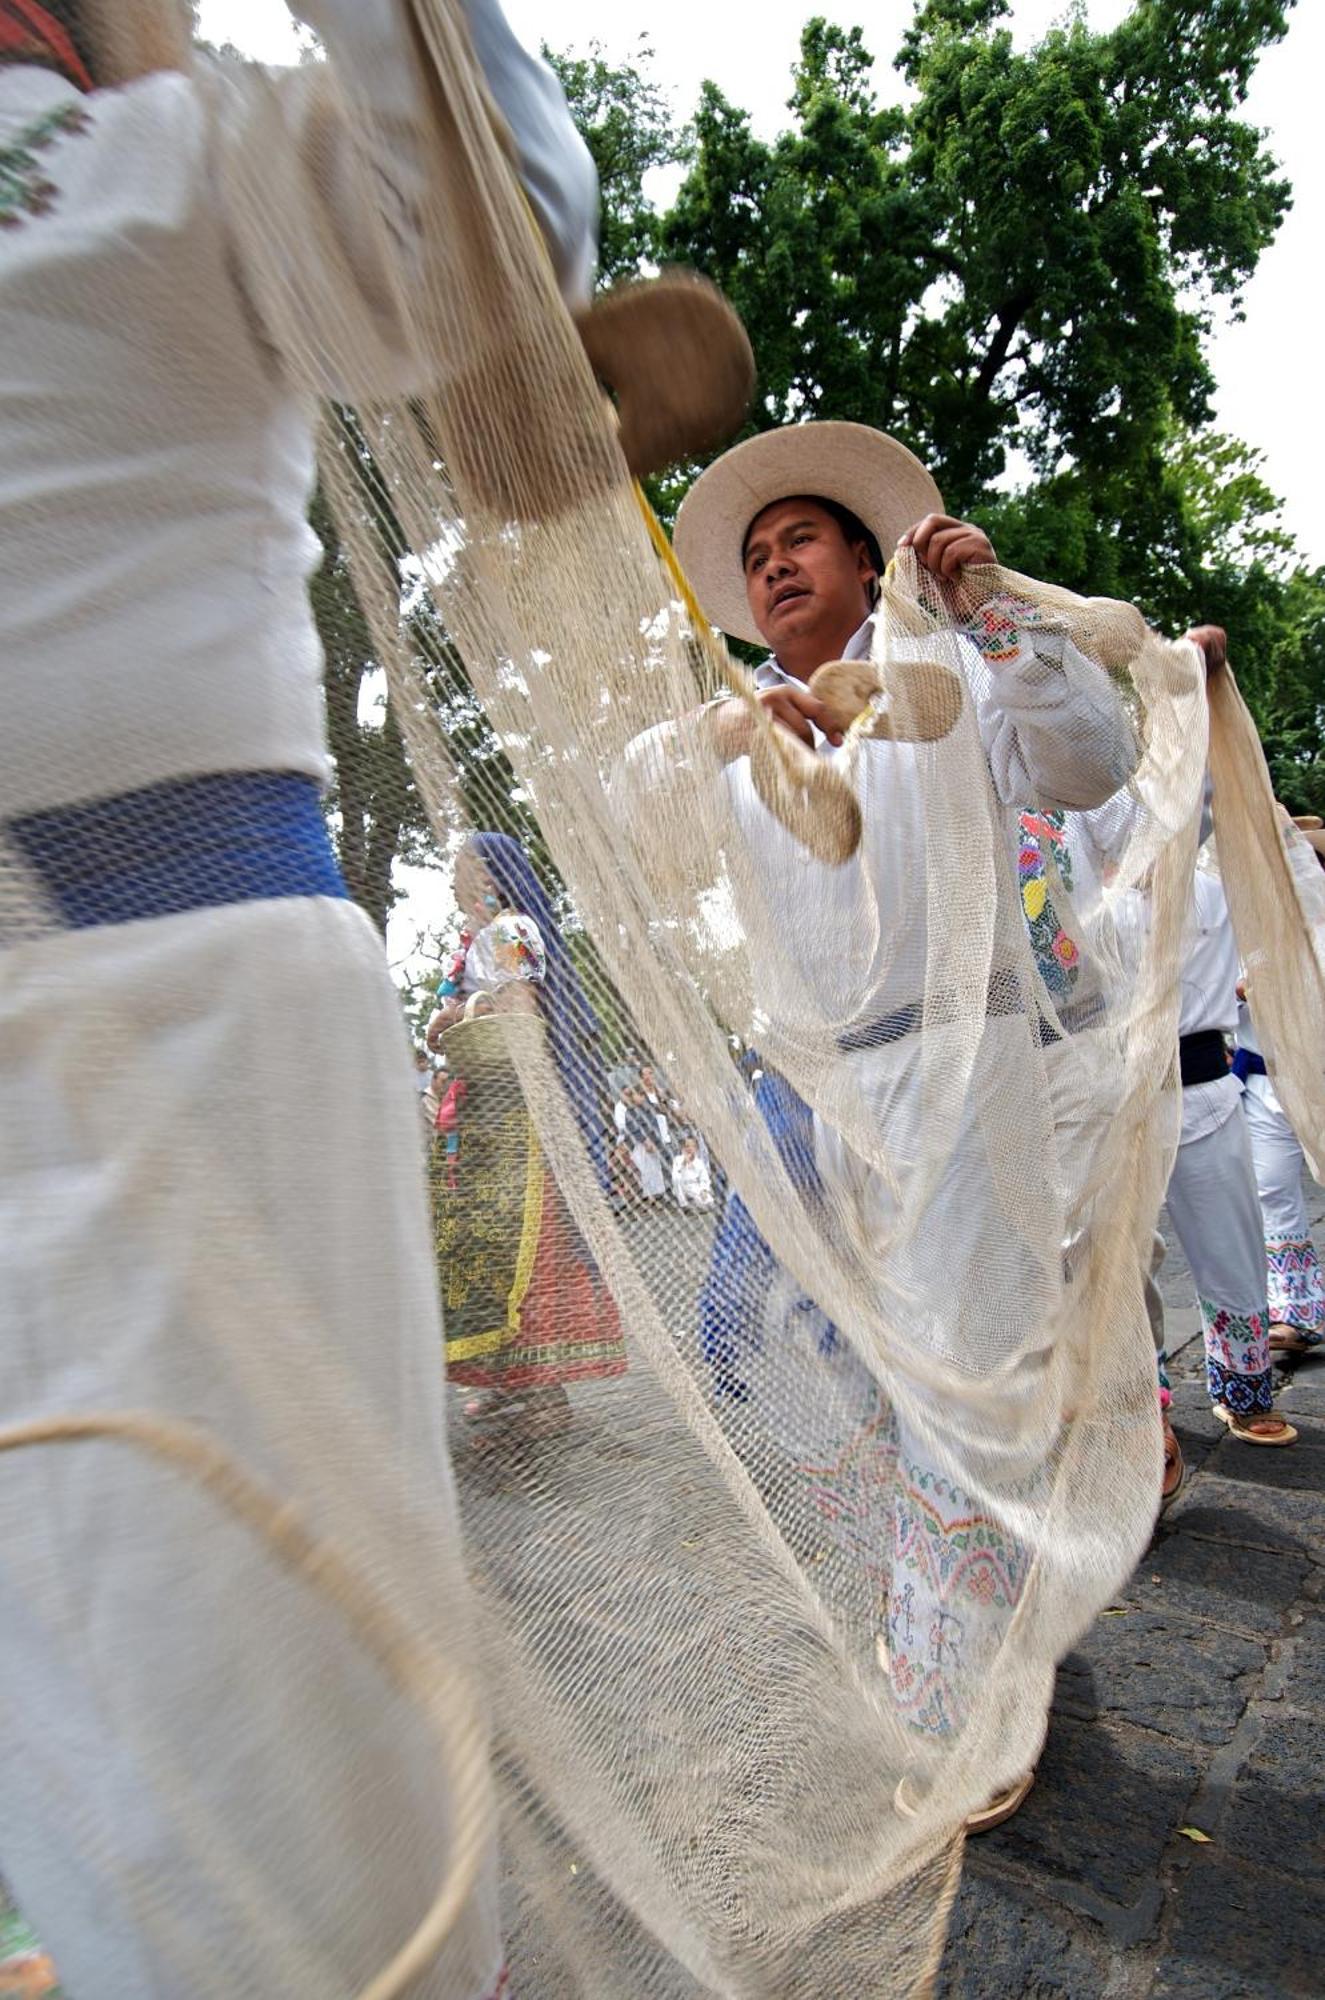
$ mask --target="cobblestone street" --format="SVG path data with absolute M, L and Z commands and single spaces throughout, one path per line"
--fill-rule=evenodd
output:
M 1325 1738 L 1325 1358 L 1300 1362 L 1286 1381 L 1280 1405 L 1302 1434 L 1290 1451 L 1257 1450 L 1229 1439 L 1210 1416 L 1193 1290 L 1175 1240 L 1166 1227 L 1170 1248 L 1162 1279 L 1174 1380 L 1174 1421 L 1188 1464 L 1188 1482 L 1125 1593 L 1063 1665 L 1036 1788 L 1012 1822 L 970 1844 L 940 1991 L 945 2000 L 1284 2000 L 1325 1994 Z M 1317 1244 L 1325 1249 L 1325 1197 L 1315 1190 L 1311 1213 Z

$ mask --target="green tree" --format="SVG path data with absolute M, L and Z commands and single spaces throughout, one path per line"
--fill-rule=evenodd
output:
M 696 119 L 693 166 L 662 231 L 666 254 L 694 263 L 726 288 L 749 326 L 761 373 L 756 426 L 828 414 L 880 425 L 905 438 L 932 466 L 952 505 L 967 513 L 989 503 L 1016 452 L 1040 481 L 1075 474 L 1100 521 L 1115 525 L 1138 480 L 1156 477 L 1173 428 L 1206 423 L 1212 382 L 1201 346 L 1215 297 L 1234 300 L 1281 220 L 1289 195 L 1259 134 L 1236 116 L 1259 53 L 1286 30 L 1286 4 L 1142 0 L 1115 31 L 1095 34 L 1078 18 L 1020 54 L 1002 25 L 1006 0 L 929 0 L 919 7 L 897 58 L 911 101 L 881 108 L 870 85 L 871 58 L 860 34 L 813 19 L 804 30 L 786 131 L 769 145 L 753 137 L 747 117 L 706 84 Z
M 1302 570 L 1253 451 L 1210 430 L 1212 380 L 1205 346 L 1216 304 L 1240 310 L 1241 291 L 1283 216 L 1290 196 L 1262 136 L 1239 115 L 1259 54 L 1285 33 L 1292 0 L 1139 0 L 1117 29 L 1098 34 L 1078 16 L 1018 53 L 1006 28 L 1007 0 L 920 0 L 896 59 L 909 95 L 901 106 L 879 105 L 863 35 L 811 19 L 803 33 L 785 131 L 769 143 L 754 137 L 747 115 L 706 84 L 695 119 L 690 172 L 661 230 L 665 255 L 694 263 L 726 288 L 750 329 L 761 378 L 751 429 L 808 416 L 856 419 L 899 434 L 934 468 L 950 507 L 987 525 L 1005 561 L 1073 588 L 1131 598 L 1167 630 L 1212 617 L 1225 625 L 1283 797 L 1304 808 L 1325 788 L 1318 746 L 1325 707 L 1325 637 L 1321 573 Z
M 934 467 L 950 506 L 987 524 L 1005 561 L 1079 589 L 1131 597 L 1168 630 L 1211 616 L 1229 625 L 1235 657 L 1289 803 L 1316 801 L 1323 783 L 1316 750 L 1325 680 L 1325 584 L 1299 566 L 1253 453 L 1212 432 L 1207 334 L 1217 304 L 1238 310 L 1241 292 L 1290 199 L 1263 137 L 1240 114 L 1258 57 L 1285 32 L 1292 0 L 1142 0 L 1107 34 L 1074 17 L 1025 52 L 1012 46 L 1005 0 L 918 0 L 896 56 L 905 101 L 880 104 L 862 31 L 810 20 L 792 77 L 786 129 L 770 142 L 754 136 L 747 114 L 706 83 L 691 127 L 679 132 L 643 45 L 617 65 L 595 44 L 587 54 L 551 55 L 600 172 L 603 283 L 668 260 L 691 263 L 725 288 L 749 327 L 761 378 L 751 429 L 812 415 L 854 418 L 900 434 Z M 416 630 L 474 823 L 501 826 L 526 842 L 552 894 L 559 886 L 507 760 L 444 633 Z M 350 725 L 349 682 L 366 647 L 342 608 L 335 746 L 378 766 L 354 794 L 382 800 L 382 839 L 362 836 L 364 876 L 378 908 L 391 827 L 386 769 L 400 745 L 382 729 L 368 746 Z M 671 209 L 659 214 L 645 189 L 652 170 L 681 159 L 689 169 Z M 650 489 L 666 520 L 697 467 L 682 467 Z M 408 811 L 395 838 L 411 839 Z
M 544 47 L 543 54 L 560 79 L 572 115 L 593 157 L 599 178 L 600 204 L 597 282 L 601 288 L 658 261 L 661 218 L 645 193 L 644 182 L 650 171 L 681 159 L 683 143 L 665 95 L 646 73 L 654 53 L 642 35 L 631 57 L 618 65 L 608 62 L 602 45 L 594 41 L 584 57 Z
M 434 854 L 424 810 L 406 760 L 397 722 L 381 691 L 372 699 L 381 669 L 329 505 L 319 487 L 310 508 L 310 522 L 323 546 L 323 559 L 310 584 L 310 598 L 324 654 L 324 683 L 333 780 L 326 802 L 334 843 L 349 892 L 382 931 L 399 892 L 395 876 L 396 861 L 426 865 Z

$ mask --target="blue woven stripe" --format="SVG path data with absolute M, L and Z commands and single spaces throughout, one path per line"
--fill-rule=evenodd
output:
M 244 901 L 295 896 L 345 897 L 347 893 L 324 823 L 316 780 L 294 772 L 219 773 L 174 781 L 84 804 L 35 813 L 9 822 L 5 831 L 38 878 L 68 927 L 81 928 L 122 923 Z

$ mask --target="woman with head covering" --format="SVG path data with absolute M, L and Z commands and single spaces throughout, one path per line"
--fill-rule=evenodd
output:
M 434 1173 L 434 1198 L 448 1374 L 453 1382 L 484 1392 L 467 1406 L 471 1415 L 509 1415 L 523 1436 L 548 1435 L 569 1422 L 566 1384 L 621 1374 L 626 1366 L 624 1341 L 614 1303 L 588 1254 L 557 1182 L 556 1171 L 577 1171 L 583 1188 L 608 1192 L 609 1176 L 604 1130 L 608 1094 L 599 1044 L 599 1024 L 544 891 L 518 841 L 499 832 L 472 835 L 456 862 L 455 888 L 466 921 L 455 958 L 438 989 L 439 1006 L 428 1027 L 429 1044 L 447 1049 L 449 1067 L 466 1081 L 456 1174 Z M 521 1042 L 535 1059 L 543 1041 L 550 1059 L 549 1088 L 561 1088 L 580 1158 L 549 1163 L 539 1142 L 514 1055 Z

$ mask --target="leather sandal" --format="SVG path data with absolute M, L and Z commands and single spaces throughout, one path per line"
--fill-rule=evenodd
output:
M 1180 1444 L 1166 1415 L 1163 1420 L 1164 1466 L 1160 1508 L 1163 1512 L 1176 1500 L 1185 1483 L 1186 1467 Z
M 1293 1356 L 1302 1356 L 1311 1352 L 1321 1343 L 1311 1341 L 1300 1329 L 1284 1323 L 1271 1323 L 1269 1330 L 1269 1346 L 1272 1353 Z
M 968 1816 L 964 1827 L 968 1836 L 979 1834 L 995 1828 L 1013 1816 L 1024 1802 L 1034 1784 L 1036 1774 L 1033 1768 L 1013 1785 L 995 1796 L 982 1808 Z
M 1233 1437 L 1248 1444 L 1270 1447 L 1284 1447 L 1296 1442 L 1299 1434 L 1295 1428 L 1284 1419 L 1269 1413 L 1258 1413 L 1240 1417 L 1221 1403 L 1215 1403 L 1212 1408 L 1217 1419 L 1227 1427 Z

